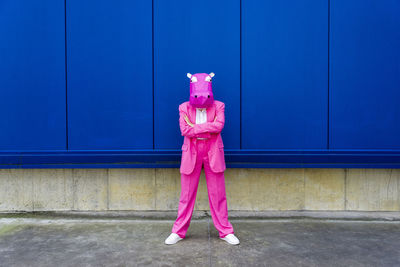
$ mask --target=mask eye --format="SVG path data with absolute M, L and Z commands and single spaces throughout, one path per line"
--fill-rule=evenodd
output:
M 197 82 L 197 78 L 193 76 L 192 75 L 191 82 Z

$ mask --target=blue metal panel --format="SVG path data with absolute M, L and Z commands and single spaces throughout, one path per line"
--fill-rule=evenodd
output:
M 178 123 L 178 105 L 189 98 L 189 85 L 186 72 L 215 72 L 214 89 L 216 99 L 226 102 L 226 123 L 223 134 L 227 168 L 400 168 L 400 89 L 400 1 L 331 0 L 329 16 L 328 0 L 280 1 L 244 0 L 222 1 L 147 0 L 139 1 L 74 0 L 0 1 L 0 151 L 0 168 L 108 168 L 179 167 L 181 138 Z M 66 92 L 65 63 L 68 67 Z M 67 44 L 67 61 L 65 61 L 65 44 Z M 153 88 L 153 68 L 155 77 Z
M 27 150 L 64 149 L 66 145 L 65 108 L 65 69 L 64 0 L 48 0 L 38 1 L 9 0 L 0 2 L 0 116 L 0 150 Z
M 87 1 L 67 0 L 67 58 L 68 124 L 69 149 L 130 149 L 153 148 L 153 137 L 152 54 L 152 0 L 138 1 L 123 0 L 119 1 L 103 0 L 93 0 Z
M 200 1 L 170 0 L 172 1 L 155 0 L 154 7 L 154 42 L 155 64 L 155 119 L 154 123 L 155 131 L 155 145 L 156 149 L 177 148 L 181 146 L 182 140 L 179 129 L 178 118 L 178 105 L 189 99 L 189 81 L 185 73 L 214 72 L 216 75 L 213 81 L 214 98 L 225 103 L 226 123 L 222 135 L 226 148 L 239 148 L 240 144 L 240 0 L 222 1 L 205 0 Z
M 328 82 L 328 1 L 313 0 L 267 1 L 259 0 L 255 1 L 243 0 L 242 7 L 242 110 L 242 149 L 274 149 L 327 148 Z
M 336 0 L 331 2 L 330 89 L 330 123 L 330 144 L 332 148 L 367 149 L 400 149 L 400 143 L 400 8 L 400 1 L 353 0 L 353 1 Z

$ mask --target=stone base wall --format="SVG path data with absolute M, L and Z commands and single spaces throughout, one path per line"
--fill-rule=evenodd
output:
M 177 210 L 180 192 L 180 176 L 179 169 L 124 169 L 0 169 L 0 211 L 41 211 L 74 210 L 98 211 L 111 210 Z M 232 169 L 225 171 L 225 177 L 228 205 L 228 210 L 245 210 L 254 211 L 277 210 L 344 210 L 367 211 L 400 211 L 400 169 L 333 169 L 319 168 L 263 169 Z M 202 172 L 199 185 L 195 210 L 209 210 L 209 205 L 204 172 Z

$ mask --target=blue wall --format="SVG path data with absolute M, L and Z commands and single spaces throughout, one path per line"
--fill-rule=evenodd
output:
M 331 1 L 330 60 L 330 148 L 367 149 L 400 149 L 400 12 L 400 1 L 350 0 Z
M 118 0 L 43 0 L 34 2 L 25 0 L 3 0 L 0 4 L 0 167 L 113 167 L 174 167 L 178 166 L 182 139 L 178 124 L 178 105 L 188 99 L 189 85 L 186 72 L 216 72 L 213 84 L 215 98 L 226 103 L 226 124 L 222 134 L 224 140 L 228 165 L 232 167 L 344 167 L 397 167 L 400 163 L 400 15 L 400 1 L 382 0 L 329 1 L 311 0 L 266 1 L 262 0 L 189 1 L 185 0 Z
M 34 1 L 12 0 L 6 1 L 2 0 L 0 6 L 0 150 L 33 150 L 66 149 L 66 91 L 65 68 L 65 34 L 64 5 L 63 1 L 45 0 L 39 4 Z

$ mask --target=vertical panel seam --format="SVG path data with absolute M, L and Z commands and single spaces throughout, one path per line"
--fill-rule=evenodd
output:
M 327 86 L 328 90 L 327 99 L 327 149 L 330 149 L 330 0 L 328 0 L 328 41 L 327 62 Z
M 32 207 L 32 211 L 35 211 L 35 188 L 34 177 L 31 176 L 31 184 L 32 188 L 31 193 Z M 26 172 L 24 171 L 21 173 L 25 174 Z
M 153 178 L 154 185 L 153 183 L 154 189 L 154 200 L 153 198 L 154 204 L 154 209 L 157 210 L 158 210 L 157 203 L 157 192 L 158 194 L 157 185 L 157 169 L 155 168 L 153 168 L 153 176 L 154 180 Z
M 154 104 L 155 90 L 155 83 L 154 64 L 155 60 L 154 62 L 154 0 L 152 0 L 152 109 L 153 121 L 152 119 L 153 125 L 152 129 L 153 135 L 153 151 L 155 148 L 155 108 Z
M 78 201 L 77 200 L 77 194 L 76 189 L 77 191 L 76 180 L 76 169 L 72 169 L 71 173 L 72 179 L 72 195 L 73 193 L 72 199 L 73 197 L 72 206 L 72 210 L 77 210 L 77 205 L 76 205 Z
M 303 172 L 303 210 L 306 210 L 306 176 L 305 171 L 306 171 L 305 167 L 302 168 Z
M 242 0 L 239 0 L 240 9 L 239 7 L 240 12 L 239 17 L 240 17 L 239 22 L 240 20 L 239 30 L 240 44 L 239 42 L 240 50 L 240 57 L 239 61 L 240 69 L 240 73 L 239 77 L 240 81 L 239 87 L 240 87 L 240 127 L 240 134 L 239 132 L 240 138 L 240 149 L 242 149 Z
M 344 170 L 344 210 L 346 211 L 348 209 L 347 204 L 347 180 L 348 170 L 346 167 Z
M 106 209 L 109 210 L 110 210 L 110 168 L 108 168 L 106 169 L 107 181 L 106 179 L 107 187 L 107 197 L 106 201 L 107 201 L 106 205 Z
M 64 32 L 65 52 L 65 101 L 66 105 L 65 108 L 66 116 L 65 114 L 66 123 L 65 121 L 66 131 L 66 150 L 69 150 L 69 146 L 68 139 L 69 139 L 68 134 L 68 93 L 67 89 L 68 85 L 67 69 L 67 10 L 66 12 L 67 7 L 66 0 L 64 0 Z

